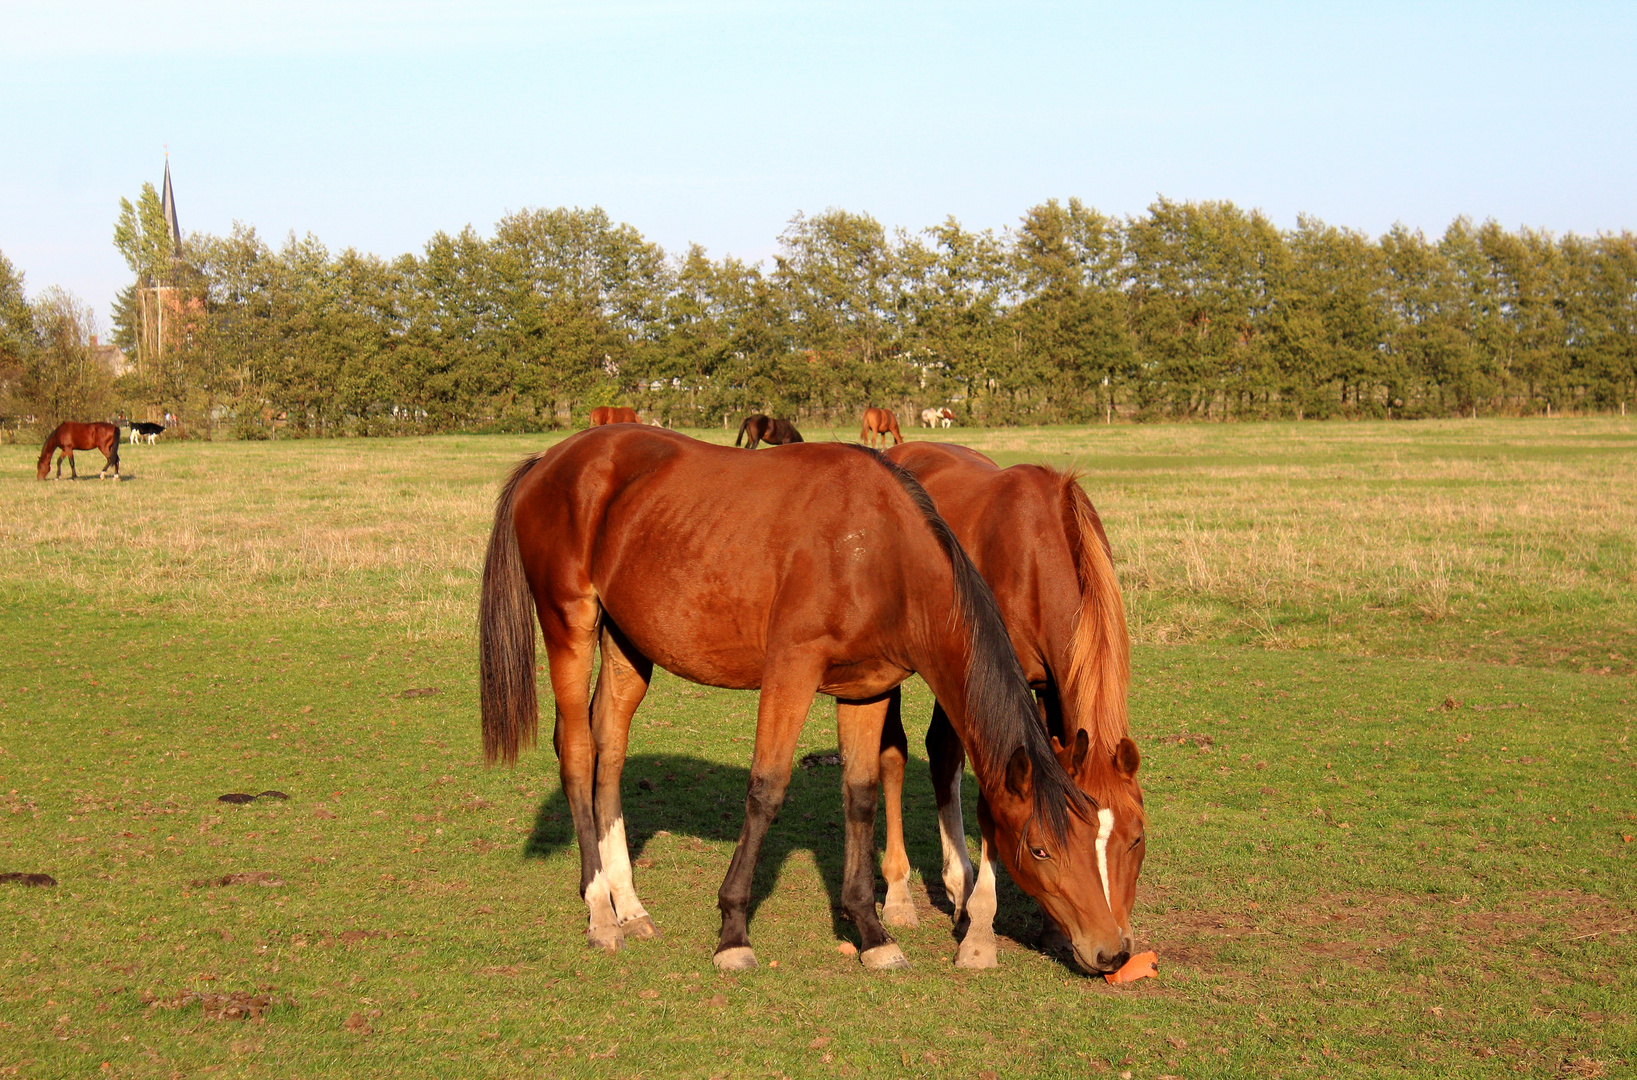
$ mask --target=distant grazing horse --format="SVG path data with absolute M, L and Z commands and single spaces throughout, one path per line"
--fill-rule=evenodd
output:
M 860 439 L 870 446 L 874 445 L 874 436 L 879 435 L 882 447 L 886 447 L 886 437 L 889 432 L 893 436 L 895 446 L 903 442 L 896 414 L 890 410 L 874 407 L 864 409 Z
M 908 963 L 877 917 L 874 898 L 874 822 L 883 757 L 902 771 L 907 749 L 900 723 L 893 723 L 894 689 L 913 672 L 931 685 L 956 736 L 967 748 L 984 799 L 986 847 L 1068 933 L 1077 962 L 1090 972 L 1112 971 L 1129 959 L 1125 935 L 1110 912 L 1098 872 L 1098 815 L 1055 757 L 991 593 L 917 482 L 872 450 L 838 444 L 799 444 L 776 454 L 745 454 L 648 427 L 614 427 L 584 431 L 519 464 L 501 490 L 487 554 L 479 615 L 482 722 L 485 757 L 513 762 L 538 729 L 534 623 L 543 631 L 556 714 L 554 744 L 579 846 L 589 945 L 610 950 L 659 933 L 635 892 L 619 795 L 632 716 L 645 695 L 655 664 L 700 685 L 761 690 L 742 832 L 717 899 L 723 919 L 714 964 L 727 971 L 756 965 L 746 930 L 753 875 L 762 842 L 784 799 L 799 735 L 815 692 L 836 697 L 845 825 L 843 907 L 862 939 L 861 962 L 874 969 Z M 894 850 L 902 851 L 901 818 L 887 817 Z M 600 644 L 601 662 L 592 693 L 593 654 Z
M 51 458 L 56 451 L 62 451 L 56 462 L 56 479 L 60 479 L 61 464 L 65 458 L 70 466 L 72 479 L 78 479 L 73 456 L 75 450 L 99 449 L 105 455 L 106 463 L 99 476 L 105 477 L 110 467 L 117 479 L 119 475 L 119 430 L 116 424 L 101 422 L 88 423 L 64 421 L 47 437 L 37 462 L 37 479 L 46 480 L 51 469 Z
M 791 421 L 782 419 L 774 419 L 762 414 L 754 414 L 744 419 L 734 445 L 739 446 L 742 440 L 748 435 L 748 448 L 754 450 L 760 441 L 772 445 L 785 445 L 804 442 L 802 437 Z
M 1016 654 L 1034 691 L 1059 760 L 1098 809 L 1097 853 L 1104 895 L 1129 949 L 1132 943 L 1130 913 L 1144 852 L 1145 819 L 1136 775 L 1140 756 L 1128 733 L 1129 642 L 1121 597 L 1101 521 L 1074 474 L 1028 463 L 1002 470 L 984 455 L 963 447 L 923 442 L 892 448 L 886 456 L 917 476 L 993 591 Z M 940 700 L 926 738 L 944 853 L 943 881 L 958 924 L 964 907 L 972 922 L 956 956 L 958 966 L 983 967 L 994 964 L 995 849 L 986 830 L 977 876 L 967 855 L 959 789 L 964 753 Z M 906 881 L 889 879 L 884 917 L 889 925 L 915 924 Z M 888 810 L 900 800 L 901 774 L 883 770 Z M 890 840 L 883 868 L 908 866 L 897 859 Z M 979 794 L 979 825 L 986 814 L 984 795 Z
M 158 423 L 135 421 L 131 421 L 130 443 L 136 446 L 139 436 L 145 436 L 148 444 L 153 445 L 158 435 L 166 430 L 166 426 Z
M 954 420 L 954 413 L 948 408 L 929 408 L 922 410 L 920 415 L 923 425 L 928 428 L 935 428 L 941 425 L 945 429 L 950 427 Z
M 595 427 L 612 424 L 623 423 L 640 423 L 635 410 L 629 407 L 607 406 L 600 406 L 592 409 L 590 413 L 590 426 Z

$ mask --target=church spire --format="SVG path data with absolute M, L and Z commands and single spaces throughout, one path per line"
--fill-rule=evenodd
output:
M 171 236 L 174 253 L 180 254 L 182 242 L 176 211 L 176 207 L 170 172 L 167 147 L 162 194 L 162 212 L 166 227 Z

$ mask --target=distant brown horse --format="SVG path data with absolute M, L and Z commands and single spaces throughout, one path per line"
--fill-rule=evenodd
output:
M 1003 470 L 982 454 L 961 446 L 921 442 L 893 448 L 886 455 L 916 475 L 990 586 L 1061 763 L 1098 808 L 1100 871 L 1109 906 L 1130 949 L 1130 912 L 1144 852 L 1145 819 L 1136 774 L 1140 756 L 1128 733 L 1129 642 L 1120 592 L 1100 518 L 1073 474 L 1028 463 Z M 956 956 L 959 966 L 984 967 L 996 962 L 992 924 L 996 908 L 993 842 L 986 828 L 977 876 L 967 854 L 959 790 L 964 752 L 941 704 L 936 706 L 926 740 L 937 802 L 944 860 L 943 881 L 958 923 L 964 910 L 972 922 Z M 882 865 L 902 874 L 898 882 L 889 877 L 884 917 L 890 926 L 915 923 L 907 887 L 908 858 L 890 848 Z M 901 772 L 882 771 L 888 806 L 900 800 Z M 981 828 L 986 811 L 981 793 L 978 810 Z
M 881 446 L 886 447 L 886 437 L 889 432 L 893 436 L 895 446 L 903 443 L 896 414 L 891 410 L 874 407 L 864 409 L 860 439 L 867 445 L 874 446 L 874 436 L 879 435 Z
M 599 406 L 592 409 L 590 413 L 590 426 L 595 427 L 612 424 L 623 423 L 640 423 L 635 410 L 629 407 L 615 406 Z
M 842 904 L 862 939 L 861 961 L 873 968 L 907 963 L 875 913 L 873 881 L 874 818 L 883 756 L 904 767 L 902 724 L 892 722 L 893 688 L 916 671 L 931 685 L 955 734 L 971 754 L 993 850 L 1012 876 L 1069 933 L 1077 962 L 1089 971 L 1111 971 L 1127 960 L 1125 936 L 1110 912 L 1098 875 L 1097 816 L 1054 754 L 990 591 L 913 477 L 870 450 L 838 444 L 799 444 L 775 454 L 744 454 L 652 428 L 613 426 L 579 433 L 517 466 L 500 494 L 486 560 L 479 618 L 483 737 L 487 759 L 512 762 L 537 733 L 534 621 L 543 631 L 556 712 L 554 743 L 578 841 L 590 945 L 608 950 L 658 933 L 634 890 L 619 789 L 631 721 L 657 664 L 701 685 L 761 690 L 743 829 L 717 900 L 723 918 L 714 963 L 727 971 L 756 965 L 746 930 L 753 872 L 764 837 L 785 796 L 797 740 L 816 691 L 836 697 L 846 828 Z M 600 644 L 602 661 L 592 693 L 593 654 Z M 889 812 L 888 833 L 902 830 Z
M 772 445 L 788 445 L 805 441 L 790 420 L 774 419 L 762 414 L 754 414 L 744 419 L 734 445 L 739 446 L 742 440 L 748 436 L 748 448 L 754 450 L 760 441 Z
M 110 467 L 117 479 L 119 475 L 119 430 L 116 424 L 101 422 L 84 422 L 64 421 L 46 439 L 37 463 L 37 479 L 46 480 L 51 470 L 51 460 L 54 452 L 61 451 L 56 463 L 56 479 L 60 479 L 61 464 L 66 459 L 70 466 L 72 479 L 78 479 L 73 456 L 75 450 L 99 449 L 107 460 L 99 476 L 105 477 Z

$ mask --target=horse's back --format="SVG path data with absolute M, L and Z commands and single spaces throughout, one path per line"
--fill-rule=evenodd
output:
M 1070 510 L 1064 503 L 1064 483 L 1073 483 L 1063 473 L 1045 466 L 1025 464 L 1003 469 L 984 455 L 967 447 L 918 441 L 891 448 L 886 456 L 916 475 L 994 593 L 1016 648 L 1032 678 L 1039 677 L 1029 659 L 1052 666 L 1053 655 L 1067 650 L 1081 601 L 1075 546 L 1069 530 Z
M 902 485 L 868 453 L 840 444 L 795 444 L 767 454 L 747 454 L 656 429 L 608 427 L 581 432 L 543 454 L 517 489 L 514 517 L 531 585 L 543 607 L 593 596 L 637 648 L 668 670 L 701 683 L 749 688 L 758 685 L 771 641 L 861 640 L 903 625 L 913 589 L 906 576 L 937 578 L 937 542 Z

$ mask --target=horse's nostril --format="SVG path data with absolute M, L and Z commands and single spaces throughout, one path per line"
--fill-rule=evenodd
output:
M 1105 962 L 1111 970 L 1117 970 L 1124 966 L 1130 959 L 1130 954 L 1129 950 L 1122 950 L 1110 959 L 1106 960 Z

